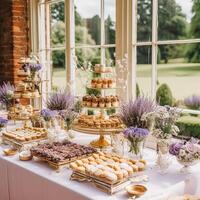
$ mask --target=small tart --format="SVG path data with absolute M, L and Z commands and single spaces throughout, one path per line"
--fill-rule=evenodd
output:
M 17 153 L 17 149 L 4 149 L 3 151 L 6 156 L 12 156 L 16 154 Z
M 19 159 L 22 161 L 27 161 L 32 159 L 33 157 L 31 153 L 32 152 L 27 151 L 23 151 L 19 153 Z

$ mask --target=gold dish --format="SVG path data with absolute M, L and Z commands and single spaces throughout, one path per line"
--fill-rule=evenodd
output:
M 144 195 L 144 194 L 147 190 L 147 188 L 145 186 L 141 185 L 130 185 L 125 188 L 125 189 L 129 195 L 139 197 L 143 195 Z
M 17 153 L 17 149 L 4 149 L 3 151 L 6 156 L 12 156 L 16 154 Z

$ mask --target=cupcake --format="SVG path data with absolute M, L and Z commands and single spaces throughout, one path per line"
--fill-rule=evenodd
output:
M 101 79 L 97 79 L 96 88 L 102 88 L 102 80 Z
M 106 73 L 106 69 L 105 65 L 100 65 L 100 72 L 104 73 L 105 71 Z
M 92 105 L 92 98 L 93 97 L 89 96 L 87 98 L 87 107 L 91 107 Z
M 99 106 L 100 108 L 104 108 L 105 106 L 105 99 L 102 97 L 100 97 L 99 100 Z
M 97 106 L 98 108 L 98 101 L 97 97 L 93 97 L 92 100 L 92 107 L 96 108 Z
M 82 99 L 82 104 L 83 106 L 87 106 L 87 96 L 83 96 Z
M 108 80 L 107 79 L 103 79 L 102 81 L 103 83 L 102 87 L 103 85 L 103 88 L 108 88 Z
M 91 87 L 94 88 L 96 88 L 96 82 L 98 82 L 94 79 L 92 79 L 91 83 Z
M 108 87 L 111 88 L 113 87 L 113 81 L 114 80 L 110 79 L 108 81 Z
M 94 69 L 95 74 L 96 73 L 100 73 L 101 69 L 100 71 L 101 68 L 101 65 L 99 64 L 95 64 Z
M 113 107 L 118 107 L 119 106 L 119 102 L 116 96 L 113 96 L 112 98 L 112 102 L 111 102 Z
M 109 96 L 105 98 L 106 107 L 109 108 L 112 106 L 111 102 L 111 98 Z

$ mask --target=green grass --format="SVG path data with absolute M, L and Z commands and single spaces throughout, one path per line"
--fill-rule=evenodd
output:
M 177 77 L 184 76 L 200 76 L 200 64 L 198 63 L 180 63 L 172 64 L 168 63 L 170 64 L 160 64 L 156 67 L 158 67 L 158 76 L 161 77 L 166 77 L 179 76 Z M 138 65 L 137 70 L 137 76 L 142 77 L 147 77 L 151 76 L 151 65 Z

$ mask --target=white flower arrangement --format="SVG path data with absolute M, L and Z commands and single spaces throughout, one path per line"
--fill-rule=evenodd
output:
M 144 121 L 150 120 L 154 122 L 153 130 L 152 135 L 157 138 L 160 139 L 168 139 L 172 137 L 173 135 L 177 135 L 179 131 L 179 129 L 175 124 L 175 123 L 180 115 L 180 112 L 175 108 L 159 106 L 156 111 L 149 113 L 146 114 L 142 117 Z

